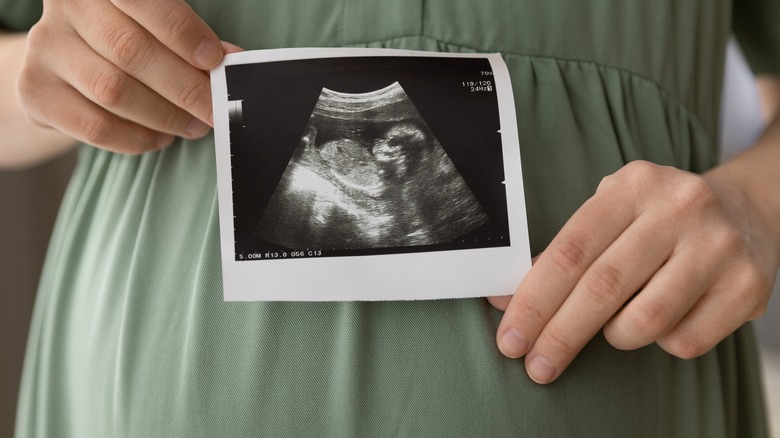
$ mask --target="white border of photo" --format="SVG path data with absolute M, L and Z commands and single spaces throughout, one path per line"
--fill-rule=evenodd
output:
M 217 176 L 224 297 L 225 301 L 363 301 L 462 298 L 512 294 L 531 265 L 519 143 L 513 95 L 508 71 L 500 54 L 471 54 L 428 52 L 386 49 L 337 48 L 303 48 L 250 51 L 227 55 L 223 63 L 211 72 L 215 130 Z M 235 261 L 229 111 L 225 67 L 232 65 L 319 58 L 364 57 L 392 57 L 405 56 L 485 58 L 492 66 L 499 107 L 510 237 L 510 246 L 487 248 L 382 255 Z

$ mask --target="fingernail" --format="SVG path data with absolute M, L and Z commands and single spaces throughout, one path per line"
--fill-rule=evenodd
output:
M 211 128 L 206 124 L 196 118 L 192 118 L 191 120 L 185 129 L 185 131 L 188 137 L 193 139 L 202 137 L 208 133 Z
M 512 358 L 518 358 L 526 353 L 529 343 L 526 337 L 517 329 L 511 328 L 502 335 L 499 341 L 499 350 L 506 356 Z
M 222 48 L 217 44 L 208 38 L 204 38 L 202 42 L 197 46 L 193 54 L 193 58 L 200 68 L 206 69 L 210 69 L 216 66 L 220 61 L 222 57 Z
M 528 362 L 526 366 L 527 373 L 532 380 L 540 384 L 546 384 L 552 381 L 556 374 L 556 369 L 552 366 L 548 360 L 540 356 L 533 356 Z

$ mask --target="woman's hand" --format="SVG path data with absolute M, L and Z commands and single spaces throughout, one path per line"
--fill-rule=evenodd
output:
M 55 130 L 43 128 L 29 124 L 26 120 L 17 101 L 16 90 L 16 82 L 21 70 L 26 51 L 26 33 L 4 33 L 0 31 L 0 136 L 3 140 L 0 144 L 0 170 L 13 169 L 19 170 L 31 167 L 70 150 L 76 142 L 71 138 Z
M 656 342 L 666 351 L 681 358 L 693 358 L 708 351 L 745 322 L 761 315 L 767 307 L 780 257 L 778 238 L 773 228 L 738 186 L 716 172 L 700 176 L 676 169 L 643 162 L 633 162 L 602 181 L 595 194 L 572 217 L 533 266 L 513 297 L 490 297 L 492 305 L 506 311 L 497 332 L 497 343 L 502 354 L 514 358 L 524 356 L 529 376 L 538 383 L 548 383 L 558 378 L 588 341 L 603 328 L 606 339 L 616 348 L 630 350 Z
M 215 34 L 184 0 L 44 0 L 44 15 L 28 34 L 28 49 L 24 67 L 20 75 L 17 90 L 20 104 L 28 119 L 36 124 L 55 128 L 77 139 L 112 151 L 136 154 L 158 149 L 170 144 L 176 136 L 193 139 L 207 135 L 212 123 L 211 97 L 208 70 L 220 64 L 225 52 L 236 50 L 235 46 L 223 45 Z

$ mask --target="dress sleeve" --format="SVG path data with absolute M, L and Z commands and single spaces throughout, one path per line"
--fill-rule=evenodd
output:
M 733 19 L 733 29 L 736 37 L 755 74 L 771 74 L 780 76 L 780 0 L 734 0 Z
M 27 30 L 38 21 L 42 13 L 42 0 L 0 0 L 0 30 L 11 31 L 23 31 Z

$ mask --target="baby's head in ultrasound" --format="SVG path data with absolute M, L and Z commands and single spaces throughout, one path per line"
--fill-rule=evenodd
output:
M 428 138 L 423 130 L 414 123 L 406 122 L 400 122 L 389 127 L 385 133 L 374 140 L 371 151 L 380 166 L 386 169 L 391 169 L 396 173 L 404 173 L 414 166 L 415 162 L 419 163 L 420 158 L 427 148 Z
M 347 130 L 343 125 L 337 129 L 328 127 L 319 132 L 311 126 L 301 140 L 305 148 L 317 143 L 316 149 L 319 159 L 315 160 L 320 165 L 336 174 L 359 180 L 364 184 L 368 180 L 408 177 L 424 164 L 426 160 L 430 139 L 425 130 L 410 120 L 363 127 L 350 126 Z M 366 173 L 373 173 L 374 177 L 369 177 Z

